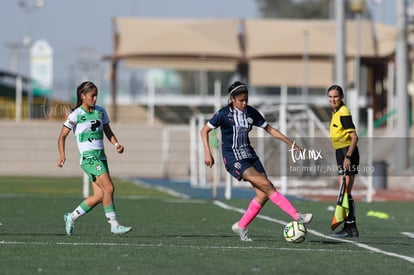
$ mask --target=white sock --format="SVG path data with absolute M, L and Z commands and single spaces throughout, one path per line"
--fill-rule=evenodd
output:
M 109 213 L 105 213 L 107 219 L 109 224 L 111 225 L 111 228 L 115 228 L 118 227 L 119 224 L 116 217 L 116 213 L 114 212 L 107 212 Z
M 79 206 L 71 213 L 71 217 L 74 222 L 76 220 L 80 217 L 86 213 L 86 211 L 80 206 Z

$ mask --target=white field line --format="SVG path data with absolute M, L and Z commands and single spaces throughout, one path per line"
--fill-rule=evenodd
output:
M 399 258 L 414 264 L 414 258 L 407 256 L 391 252 L 388 252 L 365 244 L 350 240 L 337 238 L 330 236 L 324 234 L 315 230 L 307 230 L 312 234 L 323 238 L 342 242 L 352 244 L 356 246 L 367 250 L 373 252 Z M 231 206 L 219 201 L 215 201 L 214 204 L 221 208 L 241 213 L 244 213 L 245 210 Z M 287 222 L 279 220 L 266 216 L 262 215 L 258 215 L 257 217 L 265 220 L 277 223 L 286 226 Z
M 414 232 L 402 232 L 400 233 L 410 238 L 414 238 Z
M 225 250 L 249 250 L 253 249 L 262 250 L 278 250 L 301 251 L 307 251 L 313 253 L 316 251 L 321 252 L 325 252 L 330 253 L 334 251 L 336 252 L 349 253 L 369 253 L 365 251 L 342 250 L 322 249 L 301 248 L 283 247 L 274 247 L 252 246 L 221 246 L 188 245 L 166 244 L 156 244 L 122 243 L 98 243 L 78 242 L 74 243 L 64 242 L 52 242 L 12 241 L 0 241 L 0 245 L 50 245 L 73 246 L 104 246 L 118 246 L 125 247 L 148 248 L 170 248 L 174 249 L 177 248 L 196 249 L 200 250 L 204 249 Z
M 139 182 L 135 181 L 133 181 L 133 184 L 146 188 L 151 189 L 155 189 L 159 191 L 164 192 L 171 195 L 179 198 L 188 199 L 191 197 L 187 195 L 176 191 L 172 189 L 160 186 L 147 184 L 140 181 Z
M 8 241 L 0 240 L 0 245 L 55 245 L 78 246 L 122 246 L 153 248 L 161 247 L 168 248 L 179 248 L 202 249 L 218 249 L 233 250 L 246 249 L 273 250 L 307 251 L 312 252 L 316 251 L 323 252 L 332 252 L 332 249 L 321 249 L 299 248 L 273 247 L 243 246 L 224 246 L 180 245 L 149 244 L 114 243 L 77 243 L 55 242 L 36 242 Z M 368 250 L 369 252 L 373 252 L 399 258 L 409 262 L 414 263 L 414 258 L 395 253 L 385 251 L 365 244 L 345 239 L 336 238 L 324 234 L 315 230 L 308 229 L 308 232 L 312 233 L 313 235 L 328 239 L 352 244 L 358 247 Z M 234 211 L 243 214 L 245 210 L 231 206 L 219 201 L 215 201 L 214 204 L 224 209 Z M 283 225 L 287 225 L 286 221 L 279 220 L 263 215 L 258 215 L 257 217 L 265 220 Z M 341 250 L 333 250 L 337 252 L 339 251 L 347 253 L 362 253 L 361 251 Z M 414 239 L 414 233 L 408 232 L 402 232 L 400 233 Z

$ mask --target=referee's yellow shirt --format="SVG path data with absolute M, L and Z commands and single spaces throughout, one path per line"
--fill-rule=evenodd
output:
M 343 103 L 338 111 L 332 113 L 330 125 L 330 136 L 332 145 L 335 149 L 339 149 L 344 148 L 350 146 L 352 140 L 350 134 L 351 132 L 355 132 L 355 128 L 350 111 Z

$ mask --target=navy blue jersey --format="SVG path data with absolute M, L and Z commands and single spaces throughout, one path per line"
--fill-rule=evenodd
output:
M 250 143 L 249 137 L 248 135 L 254 125 L 263 128 L 265 128 L 268 124 L 264 117 L 254 108 L 250 106 L 248 106 L 242 111 L 233 108 L 229 106 L 226 106 L 214 114 L 207 124 L 211 128 L 221 128 L 222 152 L 225 163 L 232 163 L 239 160 L 252 158 L 256 158 L 257 156 Z

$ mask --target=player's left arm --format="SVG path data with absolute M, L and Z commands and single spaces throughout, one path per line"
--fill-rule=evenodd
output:
M 357 145 L 358 139 L 357 133 L 354 131 L 353 131 L 349 133 L 349 134 L 351 138 L 351 143 L 347 151 L 346 156 L 352 156 L 353 153 Z M 349 170 L 351 166 L 351 162 L 350 158 L 346 157 L 345 157 L 343 162 L 343 166 L 345 170 Z
M 272 136 L 284 142 L 289 145 L 289 147 L 295 150 L 301 150 L 301 148 L 291 140 L 278 130 L 274 128 L 269 124 L 266 124 L 268 125 L 264 127 L 264 130 Z
M 358 136 L 356 132 L 354 131 L 352 132 L 349 133 L 349 134 L 351 138 L 351 143 L 349 147 L 346 155 L 352 155 L 357 145 L 358 141 Z
M 109 123 L 103 125 L 103 130 L 105 134 L 105 135 L 108 139 L 115 147 L 118 153 L 123 153 L 124 149 L 124 146 L 119 143 L 117 138 L 113 132 L 109 124 Z
M 346 154 L 347 155 L 352 155 L 357 145 L 358 140 L 358 136 L 356 132 L 354 123 L 353 122 L 352 117 L 349 112 L 349 114 L 345 115 L 340 117 L 340 121 L 342 125 L 342 126 L 345 130 L 345 133 L 348 133 L 351 139 L 351 143 Z

